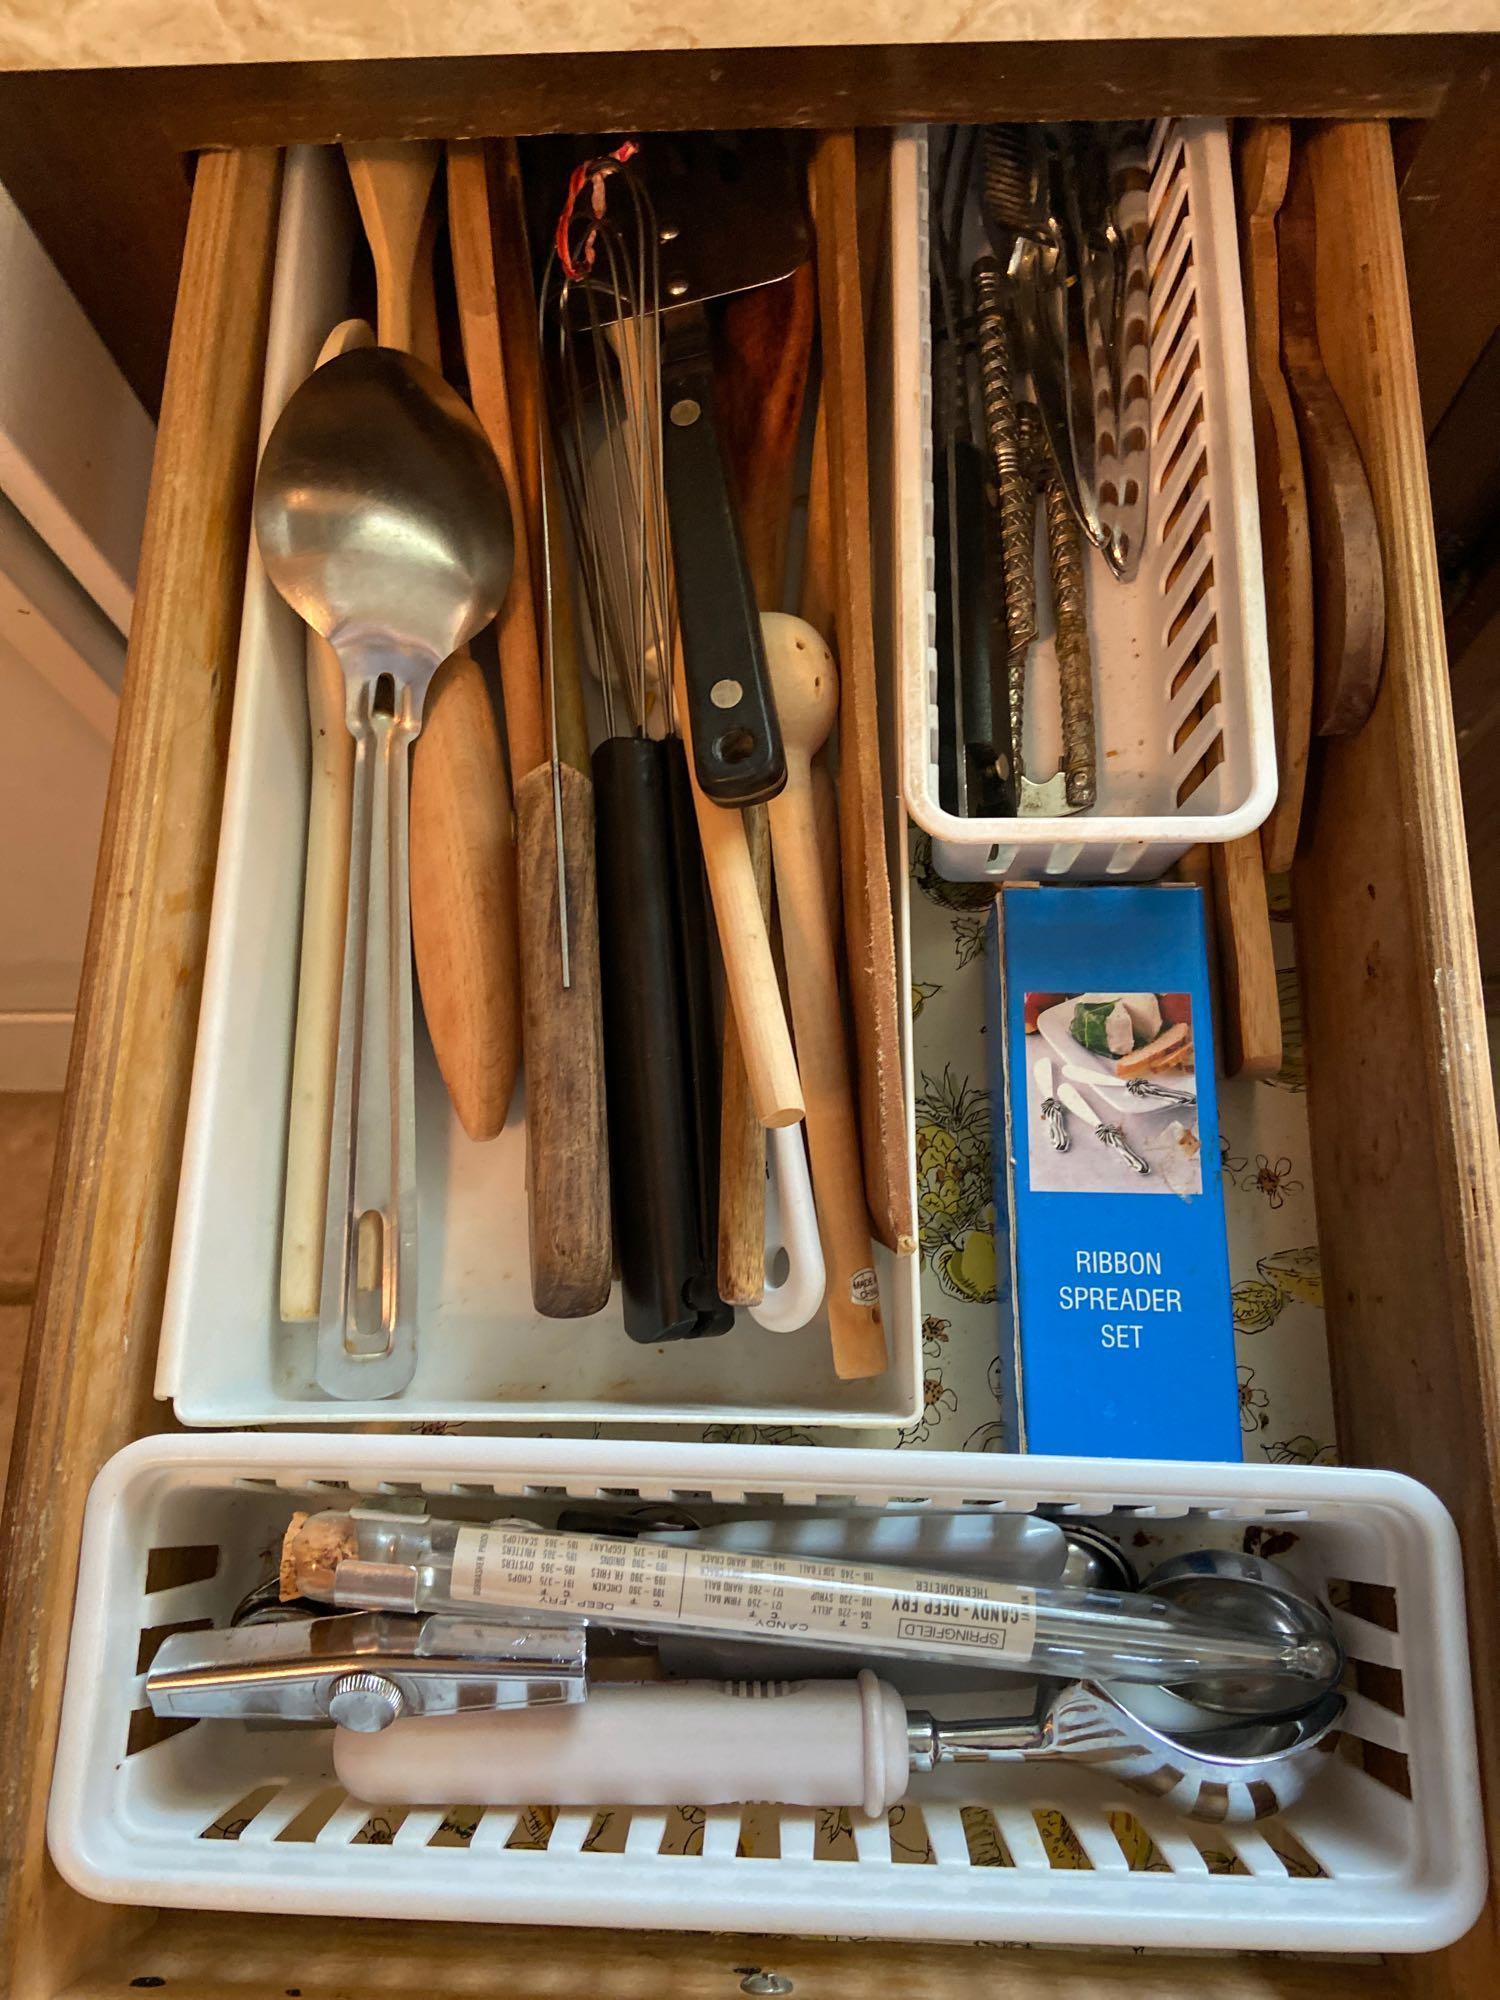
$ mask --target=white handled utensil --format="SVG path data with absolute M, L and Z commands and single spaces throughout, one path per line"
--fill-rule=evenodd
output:
M 766 1330 L 784 1332 L 800 1331 L 816 1314 L 823 1301 L 826 1274 L 801 1124 L 771 1129 L 768 1136 L 768 1175 L 765 1226 L 765 1282 L 761 1299 L 749 1307 L 753 1319 Z M 770 1276 L 784 1257 L 786 1274 L 777 1280 Z
M 1336 1689 L 1300 1718 L 1273 1722 L 1213 1720 L 1203 1733 L 1169 1732 L 1151 1722 L 1153 1690 L 1080 1683 L 1040 1691 L 1032 1710 L 949 1721 L 907 1705 L 892 1687 L 866 1668 L 855 1680 L 622 1683 L 592 1688 L 586 1701 L 400 1721 L 376 1734 L 339 1728 L 333 1743 L 338 1779 L 357 1799 L 406 1804 L 513 1804 L 540 1799 L 554 1805 L 715 1805 L 753 1800 L 812 1807 L 855 1806 L 876 1817 L 903 1798 L 911 1775 L 944 1765 L 1072 1759 L 1169 1803 L 1178 1813 L 1219 1823 L 1250 1823 L 1293 1805 L 1333 1748 L 1346 1702 Z
M 319 1310 L 332 1107 L 337 1058 L 343 931 L 347 887 L 354 744 L 344 721 L 345 682 L 338 656 L 323 636 L 309 628 L 306 640 L 307 688 L 310 731 L 309 805 L 297 1009 L 285 1176 L 280 1293 L 280 1316 L 287 1321 L 315 1321 Z M 318 367 L 344 352 L 374 345 L 375 333 L 364 320 L 348 319 L 336 326 L 322 345 Z

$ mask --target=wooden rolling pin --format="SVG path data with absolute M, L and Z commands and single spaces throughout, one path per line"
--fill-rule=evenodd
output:
M 867 379 L 861 282 L 855 137 L 850 131 L 823 134 L 817 143 L 811 178 L 819 292 L 836 646 L 842 674 L 839 796 L 846 952 L 857 1042 L 860 1122 L 866 1193 L 877 1236 L 896 1253 L 913 1254 L 916 1248 L 909 1127 L 901 1062 L 901 1028 L 890 876 L 886 848 L 874 646 L 872 553 L 868 474 Z
M 337 655 L 321 635 L 308 628 L 305 641 L 310 737 L 309 802 L 296 1020 L 285 1175 L 279 1309 L 283 1321 L 312 1321 L 319 1315 L 334 1086 L 337 1058 L 351 819 L 354 744 L 345 719 L 346 681 Z M 346 351 L 375 344 L 375 333 L 364 320 L 350 319 L 333 329 L 318 355 L 318 366 Z
M 612 1259 L 594 845 L 594 813 L 580 703 L 570 724 L 562 688 L 577 671 L 557 608 L 567 594 L 542 573 L 540 367 L 532 289 L 513 146 L 496 152 L 469 140 L 448 148 L 449 220 L 463 344 L 473 406 L 496 452 L 511 495 L 516 535 L 515 571 L 497 629 L 513 778 L 518 858 L 518 917 L 527 1091 L 528 1204 L 532 1295 L 538 1311 L 549 1317 L 578 1317 L 599 1311 L 610 1296 Z M 552 622 L 553 654 L 558 683 L 558 763 L 554 770 L 543 686 L 538 607 Z M 561 806 L 570 980 L 564 987 L 555 808 Z
M 762 612 L 782 608 L 795 466 L 815 328 L 815 292 L 811 266 L 803 266 L 784 281 L 753 289 L 728 302 L 722 314 L 716 368 L 721 435 L 734 486 L 748 569 Z M 749 1088 L 733 1005 L 725 1008 L 721 1078 L 718 1267 L 718 1293 L 728 1304 L 747 1305 L 761 1301 L 765 1279 L 766 1141 Z M 770 840 L 765 807 L 752 807 L 744 814 L 747 841 L 767 923 L 770 918 Z
M 824 887 L 812 777 L 812 758 L 826 740 L 838 709 L 838 672 L 831 652 L 812 626 L 783 614 L 766 614 L 761 623 L 786 753 L 787 785 L 768 805 L 787 975 L 806 1116 L 814 1195 L 827 1273 L 826 1302 L 835 1370 L 842 1380 L 883 1374 L 887 1361 L 877 1278 L 871 1260 L 871 1227 L 864 1195 L 858 1131 L 838 984 L 835 939 Z
M 467 651 L 446 662 L 434 684 L 411 758 L 410 886 L 414 957 L 428 1031 L 455 1112 L 471 1140 L 493 1139 L 505 1123 L 519 1067 L 521 1034 L 516 926 L 515 849 L 503 751 L 481 670 Z M 435 142 L 345 146 L 346 157 L 375 267 L 380 342 L 412 351 L 439 368 L 432 253 L 435 234 L 434 184 L 442 154 Z

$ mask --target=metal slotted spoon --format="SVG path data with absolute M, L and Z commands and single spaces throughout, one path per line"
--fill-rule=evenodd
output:
M 320 1388 L 341 1400 L 399 1394 L 415 1373 L 417 1219 L 410 914 L 408 894 L 408 750 L 421 727 L 424 698 L 435 670 L 495 616 L 510 578 L 513 545 L 509 507 L 500 469 L 475 418 L 437 374 L 403 353 L 379 347 L 346 353 L 316 370 L 289 400 L 264 449 L 255 492 L 255 526 L 264 567 L 274 587 L 338 655 L 346 680 L 346 720 L 355 743 L 349 876 L 315 1373 Z

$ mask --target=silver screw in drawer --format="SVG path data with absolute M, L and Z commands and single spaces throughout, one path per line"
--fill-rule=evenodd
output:
M 793 1993 L 794 1982 L 773 1972 L 758 1970 L 750 1973 L 740 1981 L 740 1990 L 746 1994 L 757 1995 L 784 1996 Z

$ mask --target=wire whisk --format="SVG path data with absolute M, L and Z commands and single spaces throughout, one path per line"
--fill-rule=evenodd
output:
M 663 481 L 659 314 L 661 293 L 660 238 L 650 197 L 623 149 L 578 168 L 544 273 L 540 296 L 542 343 L 555 382 L 557 463 L 574 545 L 586 630 L 599 680 L 607 734 L 669 735 L 673 727 L 672 664 L 677 619 Z

